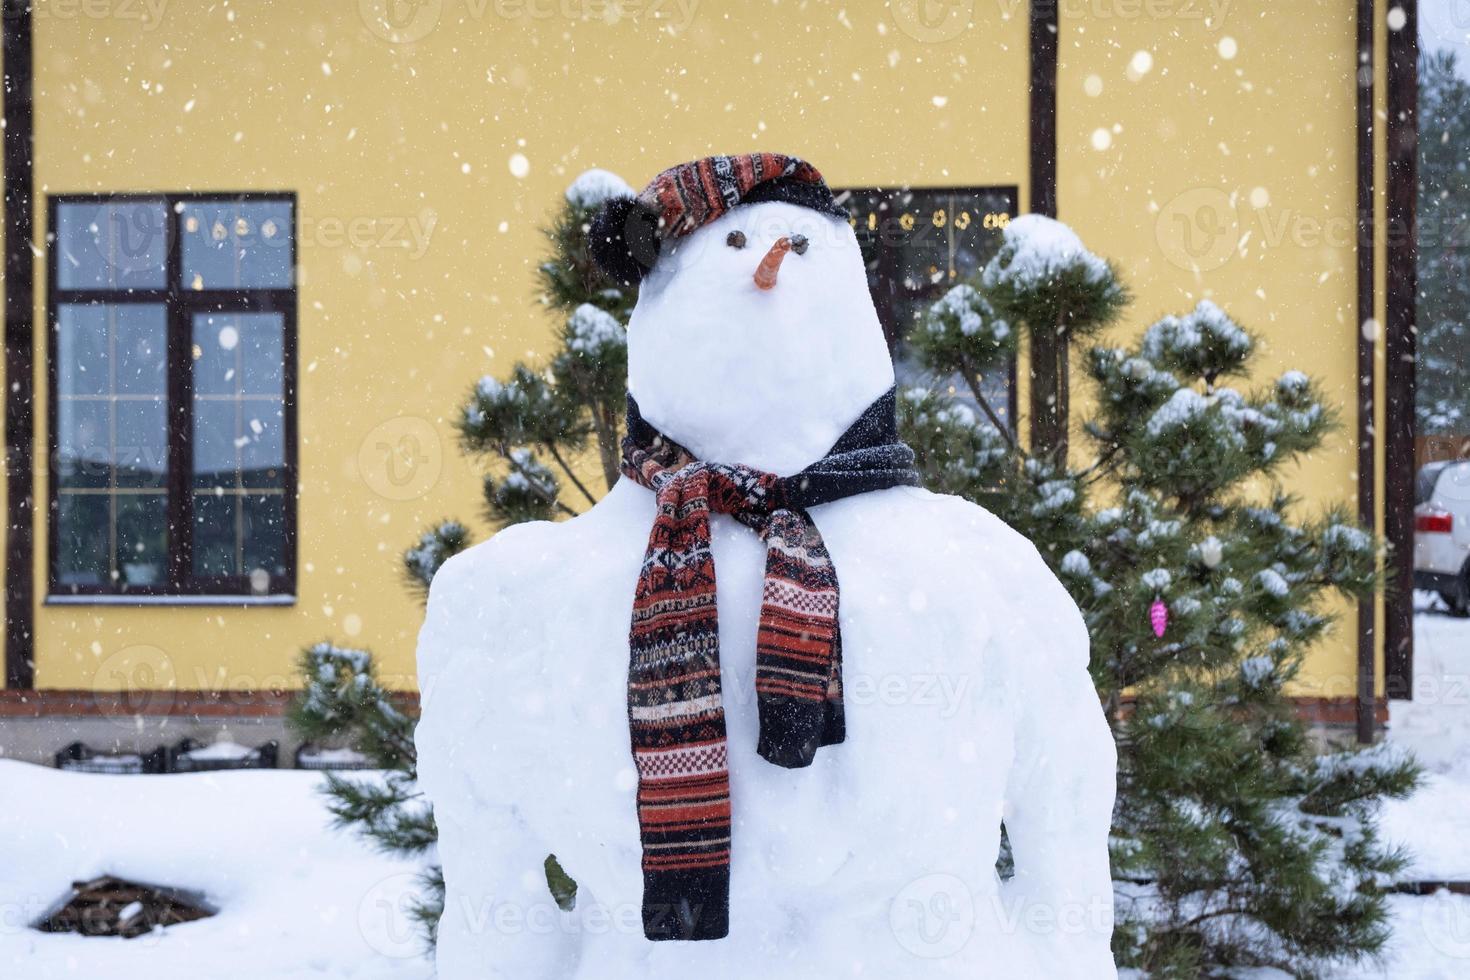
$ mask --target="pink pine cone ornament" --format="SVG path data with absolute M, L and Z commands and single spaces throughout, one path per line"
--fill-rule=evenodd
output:
M 1162 638 L 1166 631 L 1169 617 L 1167 605 L 1161 600 L 1156 598 L 1149 610 L 1149 618 L 1156 637 Z

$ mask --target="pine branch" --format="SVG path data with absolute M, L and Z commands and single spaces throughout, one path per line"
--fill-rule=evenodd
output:
M 1019 458 L 1025 460 L 1026 455 L 1017 442 L 1009 427 L 1005 425 L 991 406 L 974 374 L 967 370 L 962 373 L 970 390 L 978 405 L 1012 452 Z
M 543 445 L 562 469 L 572 483 L 583 495 L 590 504 L 597 504 L 597 499 L 576 476 L 573 470 L 553 444 L 548 442 Z

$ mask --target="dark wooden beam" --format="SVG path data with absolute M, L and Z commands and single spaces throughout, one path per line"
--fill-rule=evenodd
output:
M 5 687 L 26 689 L 34 686 L 34 469 L 33 312 L 34 306 L 33 213 L 33 152 L 31 0 L 3 0 L 3 176 L 5 267 L 4 325 L 5 389 L 4 431 L 7 497 L 5 544 Z
M 1375 368 L 1376 335 L 1365 326 L 1375 318 L 1375 274 L 1376 254 L 1374 200 L 1375 154 L 1374 103 L 1375 99 L 1374 14 L 1376 0 L 1357 0 L 1355 77 L 1356 81 L 1356 148 L 1357 164 L 1356 230 L 1357 240 L 1356 298 L 1357 314 L 1354 332 L 1357 355 L 1357 427 L 1358 519 L 1361 526 L 1376 534 L 1376 515 Z M 1360 601 L 1357 610 L 1357 741 L 1369 745 L 1375 737 L 1374 706 L 1376 691 L 1376 604 L 1372 596 Z
M 1029 211 L 1051 217 L 1057 217 L 1057 88 L 1060 5 L 1052 0 L 1033 0 L 1030 5 L 1029 164 Z M 1050 332 L 1047 325 L 1031 324 L 1029 346 L 1031 449 L 1038 455 L 1054 453 L 1063 458 L 1066 451 L 1069 386 L 1066 339 Z
M 1417 246 L 1416 242 L 1418 47 L 1416 0 L 1398 0 L 1393 9 L 1401 12 L 1405 22 L 1388 24 L 1386 77 L 1387 99 L 1386 322 L 1385 326 L 1386 388 L 1384 531 L 1390 546 L 1384 632 L 1387 695 L 1392 698 L 1411 698 L 1413 681 L 1413 601 L 1412 578 L 1413 543 Z

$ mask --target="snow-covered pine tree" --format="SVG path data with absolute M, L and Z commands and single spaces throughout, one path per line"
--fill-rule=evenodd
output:
M 1120 963 L 1159 977 L 1221 976 L 1259 965 L 1310 978 L 1380 950 L 1388 934 L 1383 886 L 1404 862 L 1374 834 L 1378 801 L 1410 792 L 1418 776 L 1413 765 L 1377 749 L 1319 749 L 1284 694 L 1310 645 L 1332 628 L 1326 600 L 1334 593 L 1357 597 L 1375 588 L 1377 543 L 1339 508 L 1311 517 L 1281 486 L 1295 460 L 1319 447 L 1334 418 L 1310 380 L 1297 370 L 1258 390 L 1242 391 L 1225 382 L 1248 378 L 1255 340 L 1212 301 L 1156 322 L 1131 347 L 1083 346 L 1087 330 L 1068 336 L 1095 392 L 1092 410 L 1082 427 L 1091 441 L 1067 459 L 1030 457 L 994 420 L 977 383 L 982 371 L 1005 363 L 1021 331 L 1069 321 L 1068 304 L 1106 315 L 1079 318 L 1100 326 L 1121 308 L 1124 294 L 1114 271 L 1054 220 L 1029 215 L 1008 226 L 1004 245 L 974 285 L 959 285 L 934 305 L 912 345 L 936 381 L 901 398 L 901 424 L 931 487 L 980 501 L 1033 541 L 1077 601 L 1092 634 L 1092 669 L 1120 754 L 1112 853 L 1118 908 L 1114 945 Z
M 593 447 L 604 485 L 610 489 L 618 475 L 626 370 L 626 322 L 636 299 L 636 289 L 608 284 L 591 263 L 586 238 L 591 217 L 607 197 L 633 193 L 623 181 L 606 171 L 590 170 L 575 180 L 545 233 L 551 253 L 538 267 L 539 301 L 558 321 L 559 348 L 543 368 L 517 362 L 502 380 L 487 376 L 474 385 L 457 421 L 463 449 L 488 463 L 483 485 L 485 516 L 491 527 L 574 514 L 597 499 L 575 464 Z M 410 856 L 429 855 L 437 837 L 432 813 L 415 784 L 414 718 L 398 709 L 378 680 L 370 652 L 323 643 L 307 648 L 301 657 L 302 690 L 292 705 L 289 721 L 303 740 L 355 747 L 386 772 L 384 778 L 329 775 L 325 791 L 337 824 L 359 831 L 386 852 Z M 451 518 L 426 529 L 400 560 L 408 586 L 424 598 L 438 568 L 473 541 L 468 525 Z M 432 864 L 424 874 L 424 893 L 411 910 L 431 945 L 443 905 L 444 887 L 440 869 Z M 576 887 L 549 855 L 545 866 L 551 891 L 560 903 L 569 904 Z

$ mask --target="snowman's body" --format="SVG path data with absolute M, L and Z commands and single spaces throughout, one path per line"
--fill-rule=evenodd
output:
M 906 486 L 850 497 L 812 509 L 839 576 L 847 739 L 820 750 L 809 769 L 782 769 L 758 757 L 753 655 L 766 549 L 748 528 L 717 514 L 712 526 L 733 815 L 729 937 L 711 942 L 649 942 L 642 932 L 640 847 L 626 703 L 630 606 L 654 514 L 653 494 L 625 479 L 588 513 L 567 523 L 519 525 L 449 562 L 436 578 L 419 652 L 424 714 L 418 733 L 421 778 L 435 806 L 448 894 L 437 951 L 440 980 L 695 978 L 1111 977 L 1111 894 L 1106 843 L 1113 793 L 1114 749 L 1086 670 L 1088 638 L 1077 610 L 1028 541 L 973 504 Z M 664 253 L 646 283 L 630 329 L 630 385 L 647 419 L 702 457 L 789 473 L 820 457 L 850 422 L 893 381 L 850 230 L 840 222 L 785 203 L 738 208 Z M 692 309 L 686 289 L 707 292 L 729 268 L 750 267 L 776 236 L 808 233 L 809 253 L 788 259 L 770 296 L 746 288 Z M 578 884 L 575 909 L 563 913 L 551 898 L 543 864 L 551 853 Z M 1002 818 L 1014 847 L 1017 877 L 1002 885 L 994 869 Z M 742 229 L 754 253 L 725 249 L 730 228 Z M 801 372 L 823 378 L 795 391 Z

